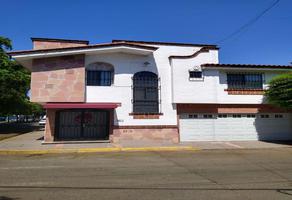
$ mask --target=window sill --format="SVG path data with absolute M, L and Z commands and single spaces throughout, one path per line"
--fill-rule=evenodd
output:
M 227 91 L 229 95 L 263 95 L 265 90 L 261 89 L 226 89 L 223 91 Z
M 162 113 L 129 113 L 130 116 L 133 116 L 133 119 L 159 119 L 160 116 L 164 114 Z
M 189 78 L 189 81 L 204 81 L 204 78 L 202 77 L 200 78 Z

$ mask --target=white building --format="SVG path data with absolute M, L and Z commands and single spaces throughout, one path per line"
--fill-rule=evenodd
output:
M 32 81 L 31 85 L 32 101 L 40 103 L 47 109 L 47 121 L 45 135 L 45 142 L 53 142 L 57 140 L 108 140 L 112 142 L 131 142 L 138 143 L 148 141 L 160 143 L 176 143 L 182 141 L 261 140 L 292 140 L 292 116 L 290 111 L 279 109 L 267 104 L 264 99 L 263 94 L 270 79 L 276 75 L 287 72 L 292 70 L 292 66 L 219 64 L 218 57 L 218 48 L 214 45 L 171 43 L 136 41 L 114 40 L 110 43 L 92 45 L 88 45 L 88 41 L 38 38 L 32 38 L 34 45 L 34 50 L 13 52 L 9 53 L 13 58 L 32 72 Z

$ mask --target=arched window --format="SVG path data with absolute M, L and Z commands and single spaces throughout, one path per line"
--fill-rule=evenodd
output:
M 93 63 L 87 66 L 86 69 L 86 81 L 88 86 L 108 86 L 112 85 L 114 76 L 114 67 L 110 64 L 106 63 L 98 62 L 97 63 Z
M 159 107 L 158 82 L 158 78 L 156 74 L 151 72 L 142 71 L 135 74 L 134 73 L 133 82 L 133 112 L 136 113 L 159 113 Z

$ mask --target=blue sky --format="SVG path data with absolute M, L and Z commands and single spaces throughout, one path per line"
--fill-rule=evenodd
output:
M 48 1 L 34 0 L 1 0 L 1 6 L 8 9 L 1 9 L 2 16 L 0 34 L 2 36 L 9 37 L 13 42 L 14 50 L 32 49 L 30 37 L 40 37 L 74 39 L 82 39 L 89 40 L 91 44 L 102 42 L 108 42 L 114 39 L 121 39 L 170 42 L 197 43 L 215 44 L 250 20 L 276 0 L 157 0 L 85 0 L 52 0 Z M 292 61 L 292 0 L 281 0 L 278 4 L 255 23 L 236 36 L 220 44 L 220 63 L 280 64 L 287 64 Z

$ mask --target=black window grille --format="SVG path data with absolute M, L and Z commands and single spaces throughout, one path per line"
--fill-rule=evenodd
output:
M 91 70 L 87 70 L 87 85 L 90 86 L 110 86 L 112 83 L 112 71 L 103 71 Z
M 189 78 L 202 78 L 202 72 L 200 71 L 189 71 Z
M 227 74 L 227 79 L 228 89 L 263 89 L 263 78 L 262 74 Z
M 155 74 L 151 72 L 147 72 L 143 71 L 144 72 L 139 72 L 134 75 L 133 80 L 133 112 L 136 113 L 159 113 L 159 80 L 156 74 Z

